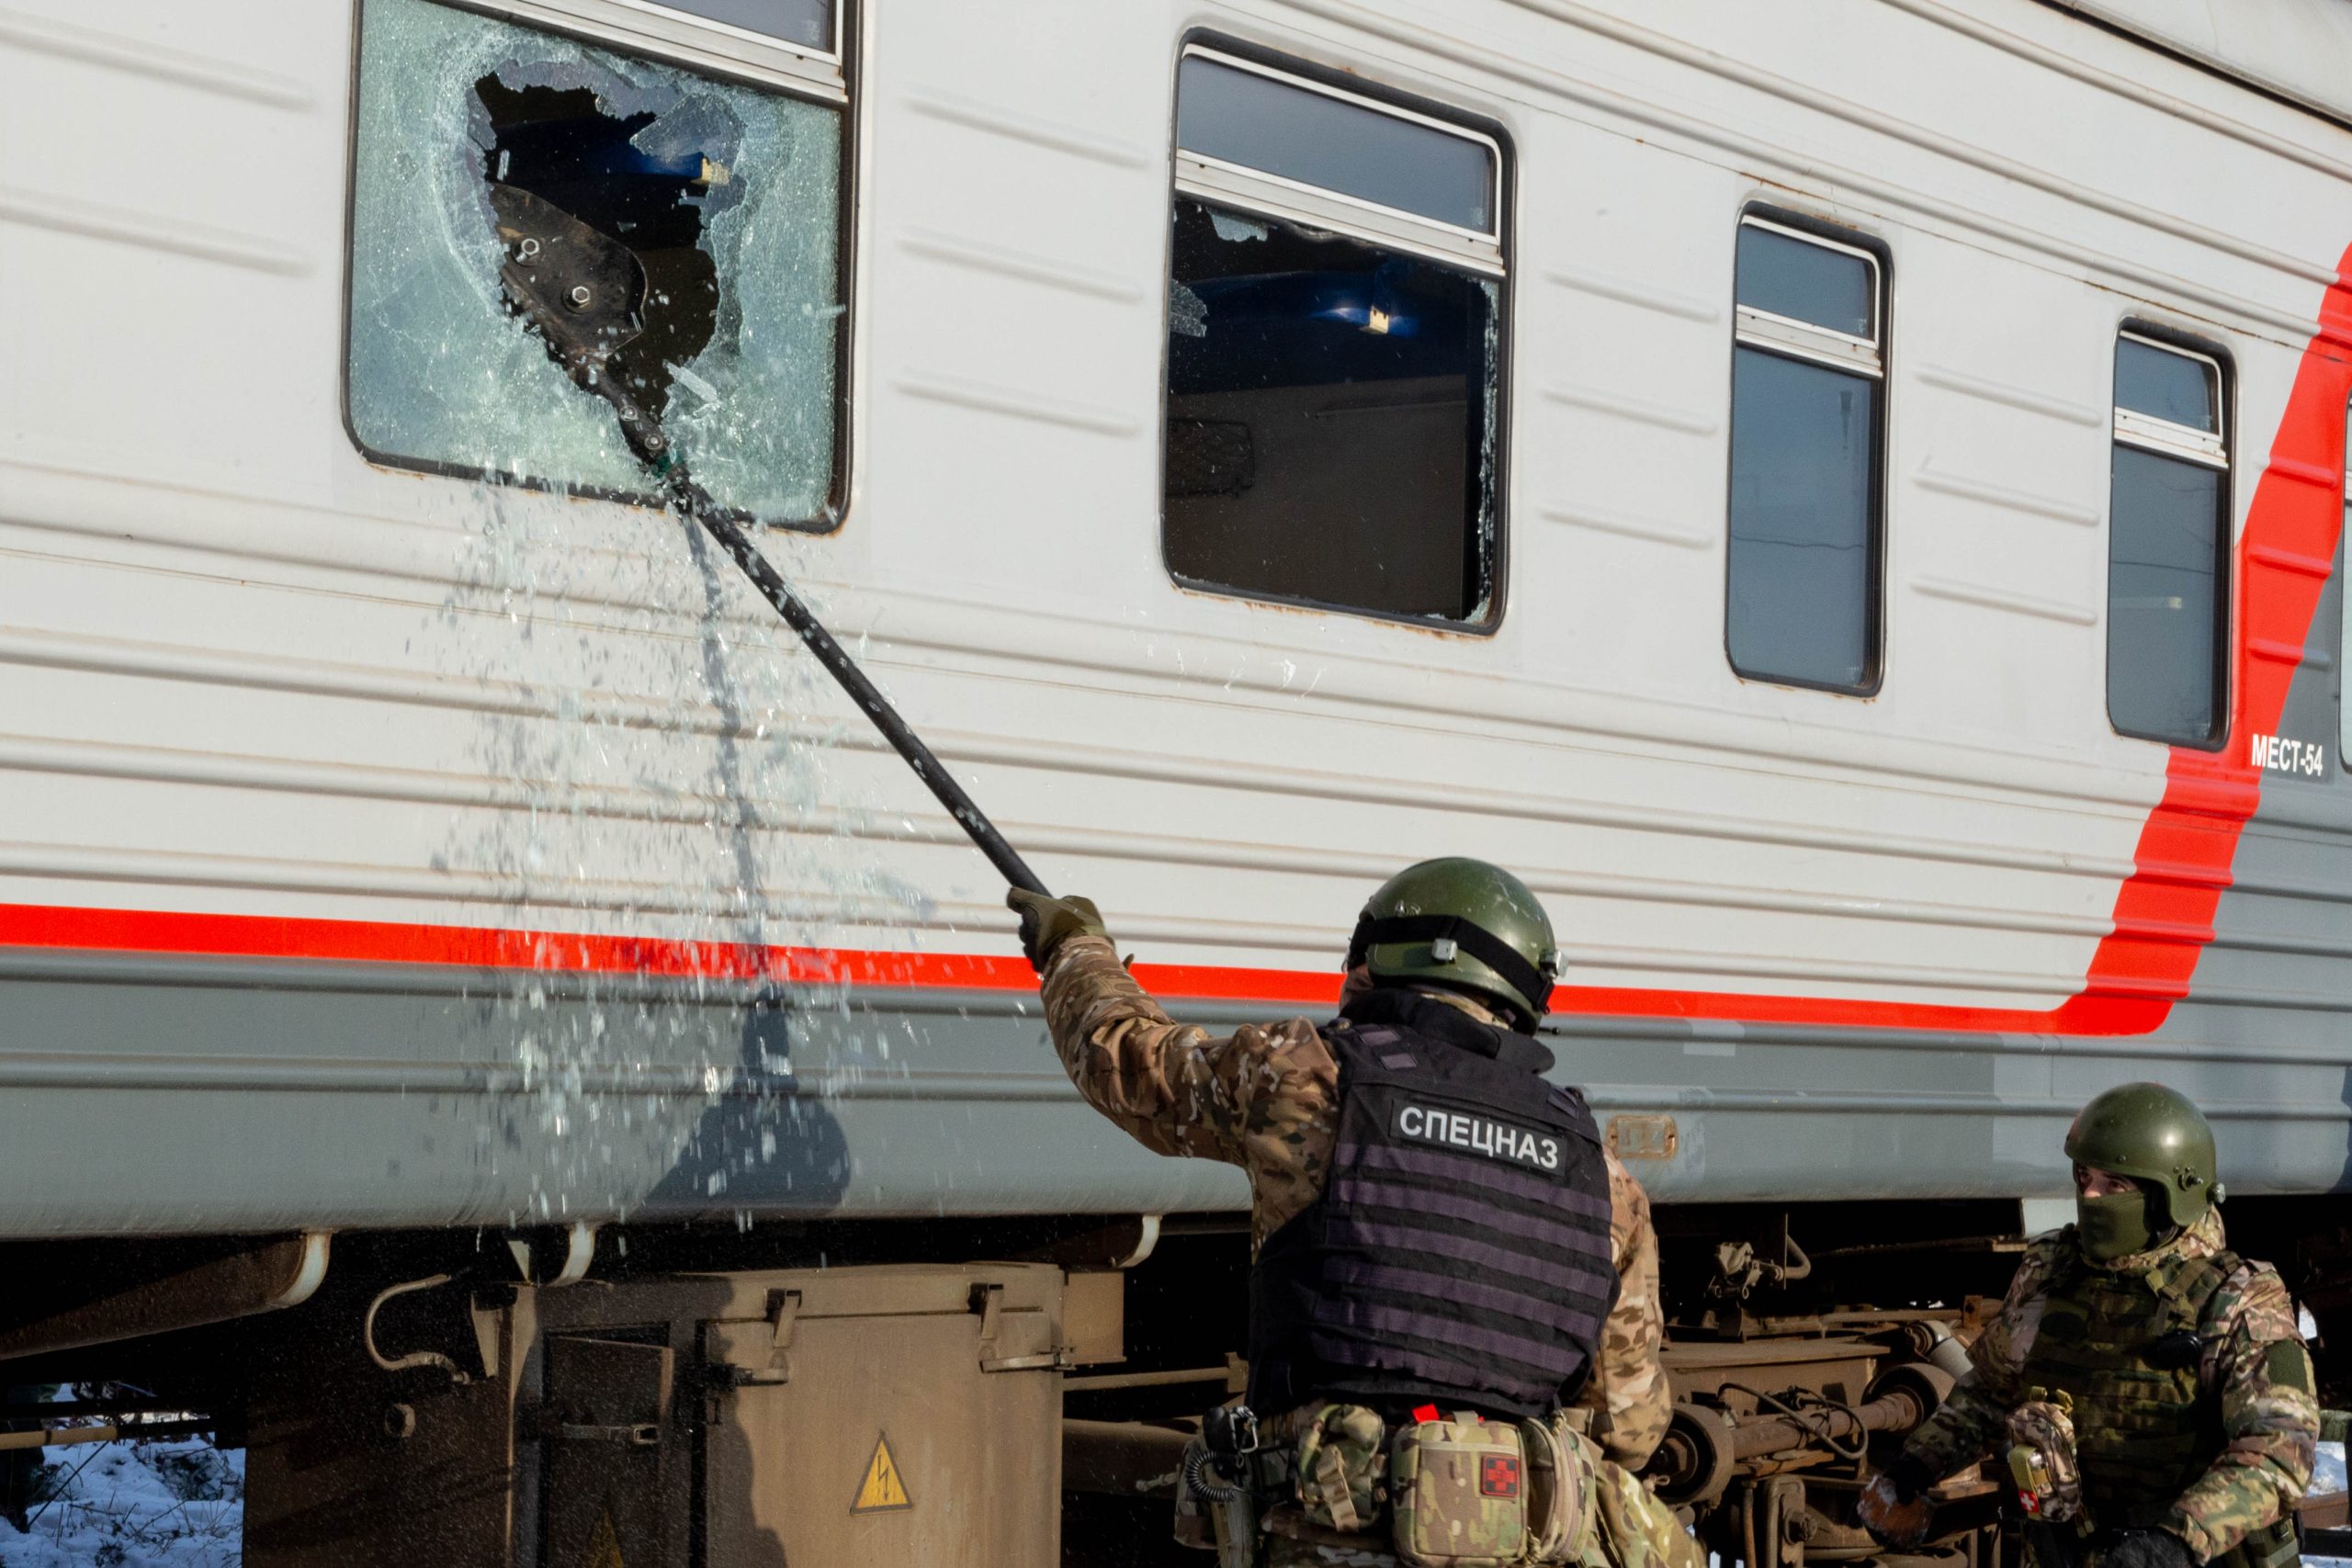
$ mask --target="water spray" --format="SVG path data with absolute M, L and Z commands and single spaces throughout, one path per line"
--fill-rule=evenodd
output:
M 544 199 L 517 186 L 492 183 L 492 201 L 506 258 L 500 274 L 509 306 L 537 333 L 548 352 L 576 385 L 611 406 L 629 449 L 660 481 L 668 502 L 718 542 L 1012 886 L 1044 895 L 1048 888 L 773 566 L 736 518 L 693 479 L 683 458 L 662 427 L 606 367 L 612 355 L 643 332 L 647 281 L 642 263 L 629 248 Z

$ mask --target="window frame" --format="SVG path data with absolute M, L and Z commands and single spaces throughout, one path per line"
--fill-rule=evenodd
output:
M 1886 581 L 1890 507 L 1888 446 L 1892 410 L 1892 247 L 1865 231 L 1769 204 L 1753 201 L 1741 208 L 1734 230 L 1731 353 L 1726 361 L 1725 539 L 1722 626 L 1724 659 L 1736 680 L 1867 700 L 1882 692 L 1885 678 Z M 1825 682 L 1744 669 L 1732 646 L 1732 532 L 1737 410 L 1736 368 L 1741 349 L 1749 349 L 1871 380 L 1880 388 L 1871 434 L 1867 547 L 1869 592 L 1863 618 L 1868 653 L 1863 679 L 1858 683 Z M 1739 303 L 1736 245 L 1740 231 L 1750 227 L 1864 261 L 1871 272 L 1874 338 L 1865 339 Z
M 1874 335 L 1864 338 L 1738 302 L 1735 272 L 1735 342 L 1837 369 L 1856 372 L 1884 380 L 1885 292 L 1886 269 L 1878 255 L 1865 247 L 1796 228 L 1786 222 L 1760 216 L 1758 209 L 1743 213 L 1737 228 L 1773 233 L 1818 248 L 1852 256 L 1863 262 L 1870 271 Z
M 2101 626 L 2106 634 L 2102 672 L 2102 707 L 2116 736 L 2210 753 L 2227 750 L 2233 722 L 2236 610 L 2234 422 L 2236 410 L 2232 360 L 2222 344 L 2137 318 L 2126 317 L 2117 323 L 2111 341 L 2119 346 L 2127 341 L 2204 364 L 2212 379 L 2218 431 L 2206 432 L 2122 407 L 2117 394 L 2116 373 L 2120 352 L 2109 356 L 2109 479 L 2105 528 L 2108 572 Z M 2219 475 L 2215 516 L 2214 640 L 2214 723 L 2208 739 L 2196 742 L 2125 728 L 2113 716 L 2112 618 L 2115 535 L 2113 450 L 2120 446 L 2163 458 L 2188 463 Z
M 819 62 L 834 81 L 845 73 L 849 0 L 831 0 L 834 48 L 831 51 L 818 50 L 783 38 L 706 17 L 677 5 L 662 4 L 660 0 L 603 0 L 603 4 L 665 21 L 685 25 L 701 33 L 714 34 L 763 49 L 779 49 L 815 64 Z
M 851 0 L 832 0 L 835 50 L 830 53 L 646 0 L 432 0 L 436 4 L 721 81 L 821 104 L 840 114 L 840 171 L 834 252 L 842 308 L 834 347 L 834 407 L 830 484 L 819 511 L 806 518 L 771 519 L 729 506 L 722 514 L 747 526 L 820 536 L 836 534 L 845 523 L 851 486 L 857 309 L 855 233 L 862 169 L 858 113 L 859 6 Z M 353 421 L 350 381 L 357 213 L 362 71 L 368 0 L 352 6 L 342 260 L 337 412 L 347 438 L 368 466 L 398 474 L 424 474 L 657 510 L 668 504 L 658 486 L 625 491 L 386 452 L 364 440 Z
M 1180 139 L 1181 102 L 1170 102 L 1174 192 L 1214 205 L 1238 205 L 1267 216 L 1314 224 L 1363 243 L 1401 249 L 1449 265 L 1466 265 L 1494 278 L 1508 276 L 1503 243 L 1506 182 L 1504 148 L 1498 137 L 1462 122 L 1450 121 L 1400 101 L 1385 100 L 1321 81 L 1303 61 L 1275 64 L 1253 51 L 1238 51 L 1231 45 L 1195 36 L 1183 40 L 1177 54 L 1176 92 L 1180 96 L 1183 62 L 1197 58 L 1481 145 L 1488 152 L 1491 175 L 1487 197 L 1496 218 L 1493 231 L 1472 229 L 1184 149 Z
M 1170 62 L 1168 131 L 1171 178 L 1164 199 L 1159 388 L 1156 473 L 1159 562 L 1168 581 L 1181 592 L 1216 599 L 1312 611 L 1408 627 L 1440 636 L 1492 637 L 1505 623 L 1509 596 L 1512 333 L 1516 265 L 1512 196 L 1517 183 L 1512 146 L 1500 123 L 1476 112 L 1211 30 L 1196 28 L 1180 37 Z M 1166 320 L 1174 281 L 1173 211 L 1179 198 L 1279 222 L 1300 223 L 1486 277 L 1496 285 L 1493 492 L 1485 615 L 1476 619 L 1452 620 L 1232 587 L 1181 574 L 1170 556 L 1166 496 L 1170 361 Z M 1492 157 L 1494 231 L 1491 235 L 1182 150 L 1178 132 L 1182 65 L 1194 54 L 1359 107 L 1484 143 Z
M 2207 432 L 2123 406 L 2111 391 L 2111 441 L 2226 472 L 2230 466 L 2227 434 L 2230 412 L 2228 378 L 2221 358 L 2201 347 L 2165 341 L 2129 322 L 2116 332 L 2117 343 L 2130 342 L 2202 365 L 2214 398 L 2219 431 Z

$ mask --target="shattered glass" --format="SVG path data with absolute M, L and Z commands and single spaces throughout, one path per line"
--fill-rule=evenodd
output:
M 840 112 L 831 107 L 627 56 L 424 0 L 369 0 L 365 8 L 354 202 L 348 392 L 350 425 L 364 446 L 389 460 L 635 496 L 650 489 L 606 405 L 575 387 L 503 299 L 491 181 L 524 186 L 641 253 L 650 282 L 642 334 L 614 360 L 719 502 L 772 523 L 824 519 L 832 489 L 842 306 L 839 299 Z

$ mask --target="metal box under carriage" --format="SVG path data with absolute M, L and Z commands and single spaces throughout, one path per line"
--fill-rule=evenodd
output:
M 1067 1362 L 1061 1269 L 1038 1264 L 767 1270 L 518 1289 L 441 1304 L 472 1332 L 453 1363 L 381 1373 L 350 1334 L 298 1335 L 273 1352 L 248 1406 L 245 1562 L 252 1568 L 408 1568 L 421 1558 L 485 1568 L 775 1568 L 820 1562 L 907 1568 L 946 1562 L 1011 1568 L 1054 1562 L 1058 1553 L 1060 1370 Z

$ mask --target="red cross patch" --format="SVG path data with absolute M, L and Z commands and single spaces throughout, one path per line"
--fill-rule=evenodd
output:
M 1485 1496 L 1510 1498 L 1518 1497 L 1520 1491 L 1520 1461 L 1515 1457 L 1505 1455 L 1482 1456 L 1480 1473 L 1480 1494 Z

